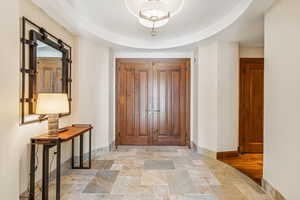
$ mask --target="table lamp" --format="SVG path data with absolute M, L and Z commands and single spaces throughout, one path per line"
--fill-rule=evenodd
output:
M 63 93 L 39 93 L 38 96 L 36 110 L 36 114 L 47 115 L 48 117 L 48 133 L 49 135 L 54 137 L 58 135 L 59 123 L 59 114 L 62 113 L 68 113 L 69 111 L 69 103 L 67 94 Z

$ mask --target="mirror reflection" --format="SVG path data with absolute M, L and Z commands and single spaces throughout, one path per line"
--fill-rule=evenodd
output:
M 36 91 L 38 93 L 58 93 L 62 92 L 63 77 L 62 76 L 62 65 L 63 67 L 62 58 L 63 57 L 62 52 L 61 52 L 44 43 L 43 42 L 38 40 L 37 43 L 38 44 L 37 49 L 37 58 L 36 62 L 37 66 Z

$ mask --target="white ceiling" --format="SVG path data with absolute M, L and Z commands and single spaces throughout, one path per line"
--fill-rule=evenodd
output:
M 220 35 L 219 39 L 226 38 L 232 40 L 237 39 L 246 45 L 260 46 L 263 42 L 263 14 L 271 5 L 274 0 L 185 0 L 185 5 L 182 11 L 170 20 L 169 24 L 162 28 L 157 36 L 152 37 L 148 29 L 140 25 L 135 17 L 128 12 L 124 0 L 32 0 L 46 12 L 72 31 L 78 34 L 88 34 L 94 37 L 112 44 L 127 47 L 146 49 L 159 49 L 172 48 L 194 44 L 211 37 Z
M 234 8 L 241 0 L 186 0 L 183 10 L 176 16 L 171 19 L 168 25 L 160 29 L 160 32 L 156 38 L 152 38 L 149 32 L 149 29 L 145 28 L 139 24 L 136 17 L 129 13 L 126 8 L 123 0 L 108 0 L 103 3 L 103 1 L 95 0 L 87 0 L 78 2 L 78 5 L 83 15 L 88 17 L 93 23 L 112 32 L 121 34 L 131 38 L 146 40 L 153 39 L 158 40 L 173 39 L 177 37 L 181 37 L 187 34 L 197 32 L 218 21 Z

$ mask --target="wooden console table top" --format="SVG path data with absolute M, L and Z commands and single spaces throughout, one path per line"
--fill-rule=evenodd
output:
M 59 133 L 57 137 L 49 136 L 49 134 L 47 133 L 37 136 L 31 138 L 32 141 L 36 143 L 43 143 L 51 141 L 55 141 L 60 140 L 61 142 L 65 142 L 74 138 L 94 128 L 93 127 L 89 125 L 77 126 L 72 125 L 74 126 L 64 127 L 68 129 L 69 130 Z

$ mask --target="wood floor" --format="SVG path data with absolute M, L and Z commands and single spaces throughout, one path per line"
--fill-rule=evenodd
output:
M 263 154 L 242 154 L 244 155 L 240 155 L 237 157 L 226 158 L 218 159 L 239 170 L 248 176 L 252 179 L 259 184 L 261 184 L 261 180 L 263 175 Z

